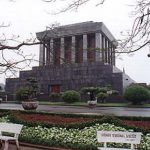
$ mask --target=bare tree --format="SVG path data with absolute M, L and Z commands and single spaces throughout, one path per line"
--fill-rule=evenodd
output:
M 19 40 L 19 36 L 12 35 L 12 36 L 8 38 L 5 34 L 1 34 L 0 37 L 0 74 L 6 73 L 5 74 L 10 71 L 14 76 L 17 71 L 23 69 L 26 67 L 30 65 L 30 64 L 34 59 L 34 55 L 25 55 L 25 54 L 21 48 L 26 46 L 30 46 L 40 44 L 43 42 L 41 41 L 39 41 L 35 38 L 31 37 L 30 39 L 26 39 L 25 41 L 21 41 Z M 78 9 L 79 6 L 91 0 L 77 0 L 79 1 L 74 1 L 74 3 L 69 5 L 68 8 L 67 8 L 61 11 L 64 12 L 73 9 Z M 9 27 L 9 25 L 4 25 L 6 24 L 2 23 L 0 25 L 0 30 L 2 30 L 4 28 Z M 56 27 L 56 25 L 52 25 L 51 27 L 46 28 L 46 30 L 49 30 Z M 48 0 L 50 1 L 43 0 L 46 2 L 56 2 L 56 0 Z M 8 54 L 12 56 L 10 57 L 8 57 Z M 44 39 L 46 36 L 46 35 L 42 38 Z M 10 0 L 10 1 L 15 2 L 15 1 Z M 25 65 L 22 65 L 23 64 Z
M 12 36 L 8 38 L 5 34 L 0 35 L 0 74 L 5 74 L 9 73 L 14 76 L 15 76 L 18 71 L 21 70 L 25 69 L 26 67 L 30 67 L 31 63 L 32 62 L 34 61 L 39 62 L 39 60 L 36 60 L 33 54 L 28 54 L 27 56 L 21 48 L 35 45 L 44 44 L 46 48 L 47 46 L 46 42 L 45 44 L 45 39 L 47 39 L 47 31 L 51 30 L 54 33 L 52 34 L 57 36 L 59 24 L 57 22 L 52 24 L 51 25 L 46 27 L 45 33 L 40 40 L 40 41 L 32 35 L 31 36 L 30 38 L 23 41 L 19 39 L 19 36 L 12 35 Z M 3 22 L 0 26 L 0 29 L 4 28 L 9 27 L 9 25 L 5 25 Z M 51 54 L 52 55 L 53 55 L 52 51 Z M 8 55 L 9 53 L 9 57 L 7 57 Z M 61 57 L 60 59 L 62 59 Z M 63 59 L 62 61 L 64 61 Z
M 133 11 L 134 19 L 135 17 L 134 22 L 131 30 L 124 36 L 124 40 L 118 41 L 119 42 L 119 46 L 117 50 L 116 49 L 116 53 L 129 53 L 137 51 L 144 47 L 149 46 L 150 40 L 150 36 L 149 38 L 150 32 L 150 17 L 149 19 L 150 11 L 150 4 L 149 0 L 137 0 L 137 2 L 134 7 L 136 9 Z M 42 41 L 38 42 L 35 38 L 26 39 L 28 40 L 24 41 L 18 43 L 17 38 L 18 40 L 18 36 L 12 36 L 11 38 L 7 38 L 3 33 L 0 37 L 0 73 L 4 73 L 9 70 L 9 71 L 13 72 L 19 69 L 21 69 L 19 66 L 20 63 L 26 62 L 26 65 L 29 65 L 33 59 L 33 55 L 25 55 L 21 49 L 20 48 L 24 46 L 29 46 L 42 43 L 40 42 Z M 69 4 L 58 12 L 55 14 L 65 12 L 71 10 L 76 10 L 81 6 L 88 3 L 89 2 L 93 0 L 64 0 L 62 1 L 67 3 Z M 9 59 L 6 57 L 8 53 L 8 51 L 20 57 L 19 61 L 13 58 L 14 59 Z M 95 0 L 95 6 L 97 6 L 104 3 L 107 0 Z M 49 2 L 54 3 L 57 1 L 61 1 L 63 0 L 41 0 L 48 3 Z M 7 27 L 8 27 L 8 25 L 0 24 L 0 29 Z M 15 45 L 10 45 L 10 41 L 16 42 L 15 43 Z
M 22 52 L 21 47 L 25 46 L 29 46 L 39 44 L 41 43 L 36 40 L 37 39 L 30 37 L 32 38 L 25 40 L 27 41 L 21 41 L 23 42 L 18 41 L 19 37 L 20 36 L 16 36 L 12 35 L 12 36 L 8 38 L 5 34 L 1 34 L 3 35 L 0 35 L 0 74 L 7 73 L 5 72 L 10 72 L 14 74 L 19 70 L 24 68 L 25 67 L 30 65 L 31 61 L 35 60 L 34 59 L 34 55 L 25 55 L 23 51 Z M 9 25 L 5 25 L 3 22 L 0 26 L 1 31 L 4 28 L 9 27 Z M 8 53 L 10 56 L 12 57 L 8 57 Z M 25 64 L 20 66 L 20 64 L 23 64 L 23 63 Z
M 67 3 L 67 6 L 63 8 L 62 8 L 56 12 L 54 12 L 54 14 L 58 14 L 64 12 L 72 10 L 76 10 L 81 6 L 88 3 L 89 2 L 93 0 L 41 0 L 48 3 L 51 2 L 53 3 L 57 1 L 64 1 L 62 2 Z M 97 6 L 104 3 L 105 0 L 96 0 L 95 5 L 96 6 Z
M 150 32 L 150 17 L 149 19 L 150 11 L 150 1 L 148 0 L 137 0 L 136 4 L 133 6 L 134 10 L 133 12 L 134 18 L 134 22 L 132 26 L 131 30 L 124 34 L 124 39 L 122 40 L 118 40 L 119 45 L 117 51 L 116 49 L 116 53 L 131 53 L 139 50 L 147 46 L 149 46 L 150 40 L 150 36 L 149 38 Z M 61 9 L 57 12 L 54 13 L 56 14 L 72 10 L 76 10 L 81 6 L 88 3 L 89 2 L 93 0 L 63 0 L 64 1 L 62 2 L 67 2 L 68 4 L 67 6 Z M 96 0 L 98 1 L 94 1 L 96 6 L 103 4 L 106 0 Z M 48 3 L 49 2 L 53 3 L 57 1 L 62 1 L 62 0 L 43 0 L 43 1 Z M 148 55 L 149 57 L 150 55 L 150 54 Z
M 137 51 L 147 46 L 149 46 L 150 42 L 150 9 L 150 1 L 148 0 L 138 0 L 134 7 L 136 9 L 133 12 L 134 18 L 135 18 L 133 23 L 131 31 L 130 31 L 125 35 L 125 39 L 124 40 L 120 42 L 120 47 L 122 51 L 122 53 L 126 53 L 127 52 L 129 53 Z

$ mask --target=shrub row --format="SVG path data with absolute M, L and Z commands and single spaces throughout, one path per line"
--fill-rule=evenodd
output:
M 125 90 L 124 97 L 126 100 L 130 102 L 134 105 L 141 104 L 150 99 L 150 90 L 142 86 L 136 85 L 131 85 Z M 85 87 L 81 89 L 81 93 L 82 92 L 86 94 L 89 94 L 90 100 L 95 100 L 95 96 L 96 97 L 103 102 L 108 96 L 113 95 L 119 95 L 119 92 L 115 90 L 113 90 L 107 87 Z M 80 100 L 80 96 L 79 92 L 73 91 L 73 90 L 71 91 L 67 91 L 62 94 L 62 98 L 65 102 L 69 103 L 76 102 Z
M 83 94 L 88 95 L 90 100 L 95 100 L 96 98 L 96 97 L 100 100 L 104 101 L 104 99 L 111 95 L 119 95 L 119 92 L 116 90 L 111 90 L 110 88 L 106 87 L 83 87 L 80 92 L 78 92 L 74 90 L 70 90 L 60 93 L 52 93 L 49 95 L 51 99 L 52 100 L 57 101 L 58 99 L 62 99 L 64 102 L 69 103 L 77 102 L 81 100 L 81 95 Z
M 150 118 L 136 117 L 123 117 L 105 116 L 90 116 L 84 115 L 66 114 L 56 114 L 46 113 L 42 113 L 44 116 L 44 114 L 59 115 L 66 117 L 72 117 L 76 118 L 81 117 L 86 118 L 90 117 L 91 118 L 95 118 L 94 120 L 90 121 L 88 121 L 80 123 L 62 124 L 44 123 L 39 121 L 35 122 L 25 120 L 21 120 L 16 117 L 15 114 L 16 113 L 11 113 L 10 118 L 11 122 L 24 124 L 25 125 L 33 127 L 39 125 L 43 127 L 60 127 L 68 129 L 74 128 L 75 129 L 82 129 L 86 126 L 87 127 L 91 126 L 97 123 L 101 124 L 104 123 L 108 123 L 113 124 L 118 126 L 118 125 L 126 128 L 127 129 L 131 129 L 131 126 L 129 126 L 123 123 L 123 120 L 127 120 L 138 121 L 138 120 L 142 121 L 146 120 L 150 120 Z M 150 131 L 150 129 L 144 129 L 141 127 L 132 126 L 132 129 L 134 129 L 134 131 L 143 132 L 143 134 L 149 133 Z M 20 113 L 34 113 L 32 112 L 25 112 L 21 111 Z

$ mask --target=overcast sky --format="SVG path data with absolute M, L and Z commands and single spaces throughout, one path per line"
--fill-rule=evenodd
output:
M 34 36 L 36 32 L 39 32 L 45 30 L 46 26 L 50 26 L 52 24 L 56 22 L 60 23 L 60 25 L 70 24 L 75 23 L 89 21 L 103 22 L 114 36 L 117 40 L 121 38 L 121 31 L 126 31 L 130 29 L 132 24 L 133 18 L 131 15 L 131 11 L 133 11 L 134 7 L 129 5 L 133 4 L 134 0 L 108 0 L 102 5 L 95 7 L 95 5 L 98 0 L 91 0 L 91 2 L 79 8 L 78 11 L 71 11 L 57 15 L 52 15 L 51 13 L 64 7 L 63 1 L 60 3 L 45 3 L 40 0 L 15 0 L 15 2 L 11 2 L 8 0 L 0 0 L 0 22 L 3 22 L 11 24 L 10 28 L 0 29 L 0 34 L 4 33 L 8 36 L 11 36 L 11 34 L 20 35 L 21 39 L 25 39 L 31 36 L 31 32 Z M 134 80 L 137 82 L 145 82 L 150 84 L 150 58 L 147 57 L 147 55 L 150 51 L 148 49 L 144 49 L 138 52 L 137 52 L 132 56 L 127 56 L 126 54 L 122 55 L 117 58 L 117 65 L 121 70 L 124 68 L 126 73 Z M 26 53 L 31 53 L 35 54 L 38 60 L 39 54 L 39 48 L 36 46 L 28 48 L 24 48 Z M 5 78 L 4 75 L 0 75 L 0 82 L 5 82 Z M 34 66 L 39 64 L 33 63 L 33 67 Z

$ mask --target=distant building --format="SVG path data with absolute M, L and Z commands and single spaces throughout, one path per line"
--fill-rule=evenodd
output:
M 116 39 L 102 22 L 86 22 L 68 25 L 62 26 L 49 30 L 37 33 L 37 37 L 42 43 L 40 46 L 39 67 L 33 67 L 32 70 L 20 72 L 19 78 L 10 78 L 6 80 L 6 92 L 14 96 L 17 89 L 26 85 L 26 78 L 33 77 L 37 78 L 41 93 L 48 95 L 53 92 L 60 92 L 68 90 L 79 90 L 83 87 L 92 86 L 104 86 L 111 85 L 115 89 L 122 93 L 124 87 L 133 82 L 128 75 L 128 80 L 125 80 L 125 74 L 115 67 L 115 49 L 117 45 Z M 128 83 L 124 82 L 127 81 Z

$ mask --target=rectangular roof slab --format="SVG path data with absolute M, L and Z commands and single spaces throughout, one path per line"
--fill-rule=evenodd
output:
M 63 37 L 79 35 L 84 34 L 95 33 L 99 32 L 105 34 L 110 41 L 116 41 L 116 39 L 114 37 L 104 24 L 103 22 L 97 22 L 90 21 L 86 22 L 78 23 L 67 25 L 56 27 L 50 30 L 46 30 L 41 32 L 36 33 L 37 38 L 41 41 L 48 40 L 50 39 Z

